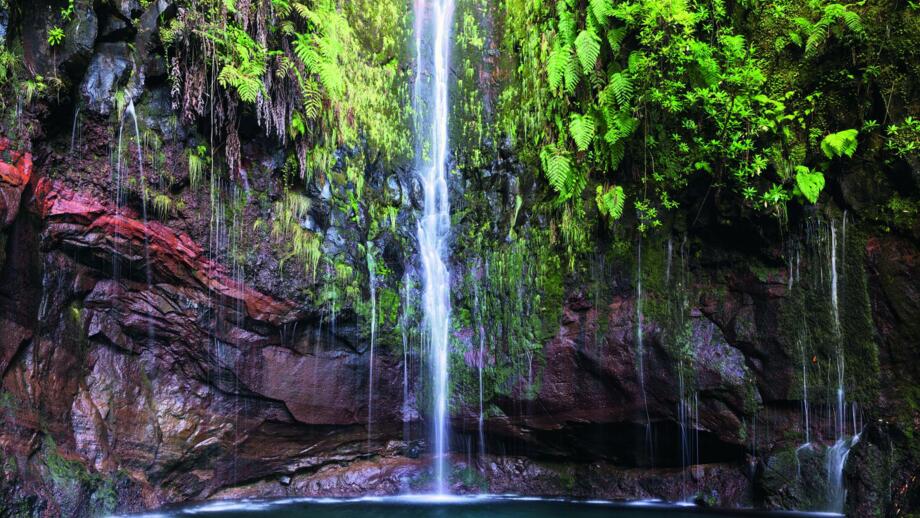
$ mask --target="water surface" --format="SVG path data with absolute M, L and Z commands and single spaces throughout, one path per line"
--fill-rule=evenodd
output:
M 654 501 L 643 501 L 622 503 L 605 501 L 579 501 L 508 496 L 450 497 L 452 496 L 409 496 L 380 498 L 368 497 L 357 499 L 307 499 L 219 501 L 192 506 L 164 510 L 139 516 L 150 518 L 174 518 L 196 516 L 227 518 L 307 518 L 311 517 L 344 518 L 392 517 L 401 518 L 539 518 L 544 517 L 589 518 L 611 517 L 618 518 L 721 518 L 733 516 L 744 517 L 798 517 L 841 516 L 833 513 L 770 512 L 747 510 L 712 510 L 681 504 L 670 504 Z

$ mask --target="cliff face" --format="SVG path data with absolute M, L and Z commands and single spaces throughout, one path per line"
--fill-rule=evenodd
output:
M 71 85 L 60 99 L 31 106 L 0 143 L 0 374 L 0 516 L 88 516 L 211 497 L 386 494 L 425 489 L 431 473 L 427 450 L 427 360 L 420 336 L 414 224 L 421 194 L 410 167 L 370 161 L 364 173 L 370 198 L 396 210 L 375 214 L 372 202 L 345 204 L 356 183 L 327 179 L 347 175 L 355 149 L 340 149 L 324 182 L 317 177 L 302 185 L 306 208 L 293 211 L 286 191 L 283 150 L 259 135 L 241 132 L 242 174 L 196 180 L 191 154 L 209 128 L 178 119 L 172 106 L 165 62 L 150 34 L 173 7 L 167 2 L 78 7 L 63 49 L 49 49 L 41 16 L 28 13 L 15 21 L 27 64 Z M 826 506 L 826 447 L 833 442 L 837 359 L 843 357 L 849 433 L 862 430 L 844 471 L 848 510 L 859 517 L 916 509 L 920 503 L 917 451 L 920 311 L 918 226 L 889 233 L 862 215 L 873 190 L 851 187 L 874 183 L 871 166 L 847 173 L 826 209 L 794 214 L 780 234 L 773 220 L 751 220 L 713 206 L 676 215 L 669 231 L 643 235 L 626 230 L 596 232 L 594 249 L 569 266 L 548 245 L 538 179 L 509 149 L 501 149 L 486 168 L 459 168 L 450 185 L 455 217 L 452 242 L 452 367 L 453 490 L 632 498 L 700 498 L 712 504 L 814 509 Z M 290 251 L 304 234 L 323 237 L 315 264 L 300 264 Z M 120 88 L 131 101 L 130 116 L 120 102 L 110 102 Z M 371 311 L 375 313 L 375 354 L 371 356 Z

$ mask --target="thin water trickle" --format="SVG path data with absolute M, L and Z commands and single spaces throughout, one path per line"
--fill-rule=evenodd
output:
M 80 106 L 78 103 L 75 108 L 72 126 L 72 131 L 70 145 L 70 155 L 72 156 L 74 153 L 76 141 L 78 122 L 79 120 Z
M 371 303 L 371 331 L 369 357 L 368 403 L 368 417 L 367 432 L 368 450 L 370 450 L 371 442 L 373 419 L 374 383 L 374 369 L 377 321 L 376 320 L 376 266 L 373 251 L 373 246 L 371 242 L 366 242 L 366 256 L 369 279 L 369 287 Z
M 450 211 L 447 182 L 448 142 L 448 100 L 450 35 L 454 6 L 453 0 L 436 0 L 428 2 L 415 0 L 416 72 L 414 91 L 414 101 L 418 117 L 416 130 L 419 141 L 416 153 L 419 163 L 418 170 L 424 193 L 424 212 L 418 223 L 419 254 L 423 273 L 423 304 L 425 328 L 431 356 L 433 407 L 433 441 L 435 461 L 435 490 L 439 495 L 446 492 L 446 455 L 448 448 L 448 353 L 450 321 L 449 274 L 445 258 L 450 225 Z M 425 66 L 430 57 L 432 67 L 430 76 L 426 73 Z M 427 37 L 434 41 L 430 48 L 423 45 Z M 423 156 L 424 150 L 430 150 L 430 157 Z M 428 84 L 423 84 L 423 78 L 429 78 Z M 426 129 L 428 133 L 427 142 L 424 136 Z
M 402 406 L 403 436 L 404 441 L 408 442 L 410 438 L 410 433 L 409 424 L 410 420 L 409 391 L 409 381 L 408 366 L 409 356 L 408 352 L 409 346 L 409 279 L 408 274 L 405 274 L 402 281 L 403 287 L 403 299 L 402 312 L 400 316 L 400 325 L 402 338 L 403 358 L 403 402 Z
M 484 456 L 485 452 L 484 419 L 483 390 L 483 372 L 485 357 L 485 326 L 479 299 L 479 282 L 474 283 L 474 313 L 477 319 L 478 329 L 479 348 L 477 358 L 478 382 L 479 409 L 478 424 L 478 449 L 480 457 Z
M 641 238 L 637 246 L 636 309 L 636 326 L 637 348 L 636 352 L 638 377 L 640 385 L 643 406 L 646 420 L 645 431 L 645 445 L 651 465 L 654 463 L 654 456 L 652 444 L 650 416 L 648 409 L 648 405 L 645 381 L 643 327 L 642 288 L 642 265 Z
M 804 345 L 803 343 L 802 360 L 802 371 L 803 393 L 804 433 L 805 431 L 805 444 L 810 444 L 811 440 L 810 433 L 809 400 L 808 395 L 807 368 L 807 356 L 804 351 Z
M 843 478 L 843 472 L 851 447 L 858 443 L 860 435 L 855 425 L 855 406 L 854 410 L 854 427 L 852 436 L 848 436 L 846 426 L 845 361 L 843 348 L 844 338 L 841 326 L 839 297 L 840 293 L 839 286 L 840 272 L 846 269 L 838 269 L 838 248 L 836 226 L 832 220 L 830 226 L 830 293 L 834 322 L 834 327 L 836 366 L 836 407 L 833 412 L 833 426 L 835 433 L 835 443 L 825 451 L 825 461 L 827 476 L 827 490 L 828 510 L 835 512 L 843 512 L 846 498 L 846 491 Z M 844 212 L 841 225 L 842 241 L 840 245 L 841 255 L 845 266 L 846 234 L 846 212 Z
M 116 218 L 120 215 L 121 208 L 125 202 L 125 193 L 123 189 L 123 175 L 124 161 L 122 156 L 123 148 L 123 133 L 125 118 L 130 115 L 133 124 L 137 157 L 137 165 L 139 176 L 139 186 L 141 198 L 142 215 L 144 227 L 144 241 L 145 273 L 148 292 L 152 285 L 152 274 L 149 251 L 149 236 L 147 230 L 148 215 L 147 208 L 146 176 L 144 170 L 144 159 L 138 123 L 133 100 L 129 100 L 123 112 L 119 118 L 118 145 L 115 160 L 115 208 Z M 113 254 L 113 278 L 117 281 L 120 277 L 120 262 L 118 256 L 117 242 Z M 149 338 L 152 338 L 153 331 L 151 326 L 148 330 Z M 152 326 L 152 319 L 147 325 Z

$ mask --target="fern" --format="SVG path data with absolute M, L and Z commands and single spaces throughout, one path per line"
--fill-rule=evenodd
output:
M 290 15 L 291 11 L 291 4 L 286 0 L 271 0 L 271 6 L 276 16 L 280 18 L 286 18 Z
M 805 57 L 813 57 L 817 55 L 819 49 L 825 44 L 829 37 L 831 29 L 836 22 L 842 21 L 845 27 L 858 35 L 862 35 L 864 29 L 861 18 L 857 13 L 848 10 L 848 6 L 840 4 L 830 4 L 825 7 L 821 18 L 812 25 L 806 20 L 798 18 L 794 21 L 805 29 L 808 35 L 805 48 Z
M 574 43 L 576 32 L 577 22 L 573 13 L 567 9 L 566 2 L 560 2 L 557 4 L 558 10 L 558 34 L 564 45 L 570 45 Z
M 842 20 L 849 30 L 860 35 L 863 31 L 863 27 L 861 17 L 856 13 L 848 11 L 844 11 L 841 15 Z
M 610 157 L 610 166 L 612 169 L 616 169 L 625 156 L 626 147 L 623 141 L 619 141 L 614 143 L 610 143 L 609 151 Z
M 595 136 L 596 123 L 593 116 L 589 114 L 580 115 L 578 114 L 572 114 L 570 118 L 569 131 L 579 150 L 580 151 L 586 151 L 589 147 Z
M 627 29 L 624 27 L 616 27 L 608 30 L 607 35 L 607 39 L 612 51 L 614 54 L 619 53 L 621 46 L 622 42 L 625 38 L 627 34 Z
M 605 191 L 602 186 L 598 185 L 596 189 L 596 203 L 598 208 L 602 215 L 607 217 L 614 221 L 618 220 L 622 217 L 625 206 L 625 193 L 622 186 L 617 185 Z
M 300 4 L 294 4 L 294 10 L 304 19 L 314 25 L 315 33 L 296 33 L 293 43 L 293 50 L 295 55 L 306 67 L 311 73 L 316 75 L 329 96 L 335 100 L 341 98 L 345 91 L 345 75 L 339 64 L 340 57 L 344 52 L 344 45 L 341 38 L 345 37 L 349 30 L 347 24 L 336 11 L 334 6 L 328 2 L 320 5 L 318 9 L 312 10 Z
M 620 71 L 611 75 L 609 83 L 605 93 L 608 104 L 611 97 L 622 107 L 628 106 L 633 95 L 633 86 L 629 77 Z
M 561 45 L 557 41 L 548 58 L 547 65 L 548 82 L 552 90 L 556 91 L 560 87 L 562 83 L 571 58 L 571 54 L 567 48 Z
M 820 146 L 825 155 L 829 158 L 840 157 L 852 157 L 857 149 L 858 144 L 857 140 L 858 130 L 854 129 L 849 129 L 843 131 L 827 135 L 821 142 Z
M 819 48 L 823 46 L 828 37 L 828 24 L 822 24 L 823 20 L 822 20 L 812 27 L 806 42 L 805 55 L 808 57 L 812 57 L 816 55 Z
M 572 178 L 573 173 L 569 159 L 553 145 L 543 147 L 541 154 L 541 160 L 543 164 L 544 172 L 550 184 L 559 194 L 561 199 L 569 190 L 569 186 L 573 183 Z
M 611 14 L 612 8 L 609 0 L 589 0 L 589 4 L 591 11 L 598 23 L 602 25 L 606 23 L 607 17 Z
M 605 119 L 608 129 L 604 136 L 605 141 L 609 144 L 616 144 L 628 138 L 638 127 L 639 122 L 636 118 L 632 117 L 628 111 L 624 110 L 613 112 L 605 112 Z
M 575 41 L 576 54 L 585 74 L 589 74 L 594 69 L 601 51 L 600 39 L 593 29 L 586 29 L 581 31 Z
M 570 58 L 568 61 L 564 72 L 565 90 L 570 95 L 574 94 L 577 87 L 580 81 L 580 77 L 576 60 Z
M 825 181 L 823 173 L 811 170 L 807 167 L 803 166 L 796 166 L 796 185 L 799 191 L 807 200 L 813 204 L 817 202 L 819 196 L 825 185 Z

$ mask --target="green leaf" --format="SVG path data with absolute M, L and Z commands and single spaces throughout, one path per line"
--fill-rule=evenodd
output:
M 827 135 L 822 141 L 820 145 L 823 152 L 828 158 L 841 157 L 852 157 L 857 149 L 858 143 L 857 138 L 858 134 L 858 130 L 854 129 L 850 129 Z
M 568 45 L 574 42 L 577 23 L 574 14 L 566 8 L 566 2 L 560 2 L 557 4 L 558 12 L 558 33 L 564 44 Z
M 625 27 L 618 27 L 612 28 L 607 32 L 607 39 L 613 53 L 615 54 L 619 53 L 621 46 L 622 42 L 627 34 L 627 31 Z
M 817 202 L 819 196 L 825 185 L 825 179 L 823 173 L 816 171 L 812 171 L 806 167 L 799 165 L 796 169 L 796 183 L 799 190 L 806 199 L 813 204 Z
M 578 69 L 578 64 L 576 60 L 571 58 L 568 61 L 564 72 L 565 90 L 570 95 L 574 94 L 577 86 L 580 81 L 580 75 Z
M 635 118 L 626 110 L 622 110 L 614 112 L 605 111 L 605 118 L 608 129 L 604 136 L 605 141 L 609 144 L 613 145 L 621 142 L 632 134 L 638 127 L 639 121 Z
M 597 35 L 594 30 L 589 28 L 581 31 L 575 41 L 575 49 L 580 63 L 585 74 L 589 74 L 594 68 L 601 51 L 600 39 Z
M 557 150 L 554 146 L 546 146 L 541 153 L 541 158 L 543 162 L 544 171 L 550 184 L 561 196 L 567 191 L 567 186 L 571 183 L 572 169 L 568 158 Z
M 589 0 L 589 4 L 592 12 L 596 20 L 601 24 L 605 24 L 607 17 L 612 12 L 610 0 Z
M 557 90 L 561 85 L 572 58 L 569 47 L 559 44 L 558 40 L 548 58 L 547 67 L 548 78 L 549 84 L 552 90 Z
M 606 95 L 612 95 L 621 106 L 628 106 L 633 94 L 633 87 L 630 78 L 625 74 L 621 72 L 617 72 L 610 76 L 610 81 L 608 85 L 609 93 Z
M 580 151 L 586 151 L 595 137 L 596 125 L 593 115 L 588 114 L 582 115 L 576 114 L 572 114 L 570 118 L 569 129 L 571 135 L 577 146 Z
M 598 185 L 596 189 L 596 200 L 597 206 L 602 215 L 606 216 L 615 221 L 621 219 L 625 206 L 625 193 L 622 186 L 617 185 L 605 191 L 602 186 Z

